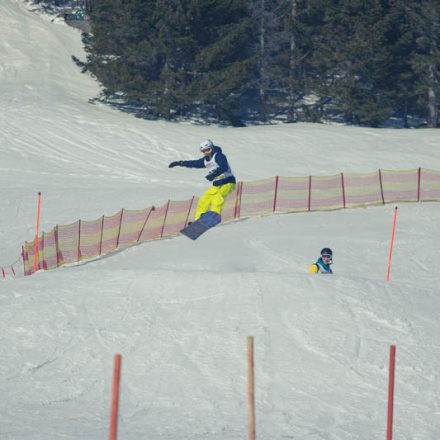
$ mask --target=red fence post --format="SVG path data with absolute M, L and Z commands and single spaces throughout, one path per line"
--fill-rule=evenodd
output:
M 42 235 L 41 249 L 42 253 L 42 266 L 43 270 L 47 270 L 47 263 L 45 259 L 45 233 L 43 230 Z M 41 269 L 41 266 L 40 267 Z
M 33 268 L 34 274 L 37 270 L 37 266 L 38 250 L 38 242 L 39 228 L 40 216 L 41 196 L 41 192 L 38 193 L 37 210 L 36 231 L 36 235 L 34 243 L 34 263 Z
M 123 214 L 124 209 L 122 207 L 121 212 L 120 221 L 118 233 L 117 237 L 116 248 L 118 248 L 119 244 L 121 230 Z
M 341 182 L 342 188 L 343 204 L 343 208 L 346 208 L 346 201 L 345 190 L 344 175 L 342 171 L 341 173 Z
M 59 267 L 60 263 L 60 251 L 59 246 L 58 229 L 58 224 L 57 226 L 56 224 L 54 233 L 55 237 L 56 257 L 57 263 L 57 267 Z
M 168 201 L 165 214 L 160 237 L 162 238 L 163 236 L 163 234 L 166 222 L 168 212 L 170 204 L 170 200 L 168 200 Z
M 79 219 L 78 224 L 78 241 L 77 258 L 77 263 L 79 263 L 81 258 L 81 253 L 80 249 L 81 241 L 81 219 Z
M 22 254 L 23 268 L 23 276 L 26 276 L 25 261 L 25 255 L 24 246 L 22 246 L 22 251 L 21 256 Z
M 138 243 L 141 237 L 148 220 L 152 211 L 155 209 L 154 206 L 152 206 L 149 211 L 147 215 L 143 225 L 138 236 L 137 241 Z
M 308 211 L 312 210 L 311 209 L 311 188 L 312 180 L 312 176 L 309 176 L 309 186 L 308 191 L 309 189 L 308 198 Z
M 278 191 L 279 177 L 280 176 L 276 176 L 275 179 L 275 190 L 274 195 L 273 210 L 273 214 L 276 210 L 277 196 Z
M 390 249 L 388 261 L 387 272 L 386 280 L 389 281 L 390 277 L 390 269 L 392 257 L 393 247 L 395 232 L 396 225 L 397 211 L 398 207 L 396 205 L 394 212 L 393 224 L 392 229 L 392 233 L 390 245 Z
M 388 402 L 387 425 L 387 435 L 386 440 L 392 440 L 393 432 L 393 414 L 394 400 L 395 364 L 395 355 L 396 349 L 395 345 L 391 345 L 390 348 L 389 371 L 388 397 Z
M 240 191 L 239 196 L 238 213 L 238 218 L 240 218 L 241 214 L 241 208 L 242 198 L 243 186 L 243 182 L 244 181 L 240 182 Z
M 114 356 L 114 371 L 113 376 L 112 399 L 111 408 L 110 429 L 109 440 L 117 440 L 118 411 L 119 407 L 119 394 L 120 382 L 121 360 L 122 357 L 119 353 Z
M 420 189 L 421 181 L 421 169 L 419 166 L 418 171 L 418 178 L 417 201 L 420 202 L 420 191 L 421 187 Z
M 27 263 L 28 268 L 27 272 L 27 276 L 28 276 L 32 275 L 32 271 L 31 264 L 29 257 L 29 245 L 27 241 L 25 243 L 25 255 Z
M 102 251 L 103 234 L 104 219 L 104 215 L 102 216 L 101 227 L 100 243 L 99 252 L 99 256 L 101 255 Z
M 385 204 L 383 188 L 382 176 L 381 169 L 379 169 L 379 178 L 381 194 L 383 204 Z
M 255 440 L 255 391 L 254 376 L 254 339 L 252 336 L 248 336 L 247 341 L 247 349 L 248 371 L 248 404 L 249 426 L 249 440 Z
M 236 201 L 234 213 L 234 218 L 239 218 L 240 216 L 241 198 L 242 188 L 243 182 L 239 182 L 237 185 L 236 197 Z
M 2 268 L 2 273 L 4 279 L 5 277 L 5 272 L 3 266 Z
M 191 200 L 191 201 L 188 212 L 185 222 L 184 227 L 187 227 L 188 222 L 190 213 L 192 208 L 193 203 L 195 196 L 193 196 Z

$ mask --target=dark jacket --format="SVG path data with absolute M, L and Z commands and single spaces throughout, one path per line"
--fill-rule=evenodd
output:
M 228 163 L 226 156 L 222 152 L 221 148 L 217 146 L 213 146 L 213 154 L 211 158 L 207 157 L 203 157 L 199 159 L 195 160 L 181 161 L 181 166 L 189 168 L 202 168 L 207 167 L 207 165 L 213 158 L 217 167 L 208 173 L 214 179 L 212 182 L 214 186 L 220 186 L 229 183 L 236 183 L 235 175 L 234 177 Z M 223 173 L 225 176 L 222 177 Z

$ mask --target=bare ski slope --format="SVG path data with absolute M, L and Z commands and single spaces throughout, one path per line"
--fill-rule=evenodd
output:
M 143 244 L 90 262 L 0 283 L 0 438 L 5 440 L 102 439 L 108 435 L 112 357 L 118 351 L 123 357 L 119 439 L 164 439 L 238 440 L 247 437 L 246 378 L 246 336 L 255 335 L 256 362 L 257 435 L 258 439 L 363 440 L 385 437 L 389 344 L 397 344 L 395 439 L 438 440 L 440 432 L 439 258 L 440 208 L 438 203 L 400 204 L 390 283 L 384 282 L 393 211 L 393 205 L 341 211 L 284 215 L 248 219 L 213 229 L 195 243 L 183 237 Z M 2 0 L 0 11 L 0 182 L 2 190 L 0 241 L 0 263 L 5 264 L 17 258 L 22 241 L 33 237 L 37 191 L 43 192 L 41 229 L 116 212 L 122 207 L 135 209 L 200 194 L 206 187 L 203 170 L 167 169 L 169 161 L 198 157 L 197 144 L 208 136 L 223 148 L 239 181 L 279 175 L 295 176 L 423 167 L 440 169 L 439 131 L 435 130 L 387 130 L 308 124 L 231 128 L 143 121 L 103 106 L 87 103 L 101 90 L 95 80 L 79 72 L 70 55 L 84 58 L 79 32 L 31 12 L 20 0 Z M 312 277 L 306 270 L 324 245 L 335 250 L 334 277 Z

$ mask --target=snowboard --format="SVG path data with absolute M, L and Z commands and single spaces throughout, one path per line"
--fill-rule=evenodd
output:
M 198 238 L 209 229 L 215 226 L 221 222 L 221 216 L 213 211 L 208 211 L 202 215 L 199 219 L 193 222 L 179 232 L 184 235 L 193 240 L 195 240 Z

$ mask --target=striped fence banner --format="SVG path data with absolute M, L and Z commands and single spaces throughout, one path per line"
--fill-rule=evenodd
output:
M 422 168 L 411 170 L 380 170 L 370 173 L 341 173 L 331 176 L 318 176 L 290 177 L 276 176 L 271 178 L 237 183 L 236 188 L 226 199 L 222 215 L 222 223 L 230 222 L 240 218 L 273 214 L 313 211 L 324 211 L 400 202 L 413 202 L 440 201 L 440 171 Z M 51 231 L 43 232 L 38 240 L 37 270 L 50 270 L 66 264 L 72 264 L 96 258 L 114 251 L 137 243 L 171 237 L 179 235 L 179 231 L 194 219 L 198 198 L 194 196 L 190 200 L 180 201 L 170 200 L 162 206 L 155 206 L 139 210 L 123 210 L 111 216 L 104 216 L 92 221 L 79 220 L 69 225 L 57 225 Z M 24 275 L 33 274 L 34 241 L 24 243 L 21 253 L 24 267 Z M 12 265 L 2 269 L 2 278 L 7 272 L 16 273 Z

